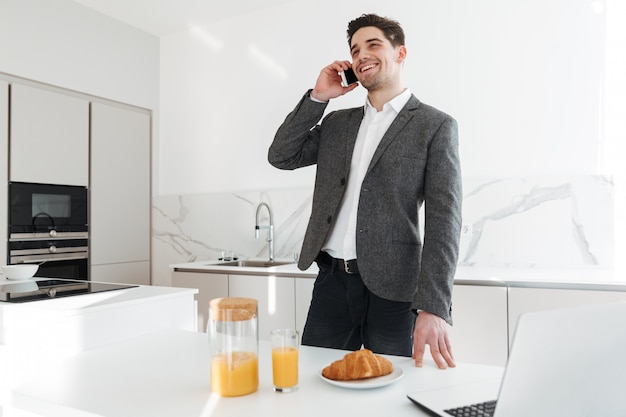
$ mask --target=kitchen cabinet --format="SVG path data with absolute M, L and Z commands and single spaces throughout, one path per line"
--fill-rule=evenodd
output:
M 469 362 L 499 366 L 505 366 L 508 355 L 507 288 L 494 286 L 454 285 L 452 300 L 453 325 L 450 330 L 450 335 L 454 357 L 458 362 Z
M 269 334 L 272 329 L 281 328 L 295 328 L 296 323 L 295 318 L 294 283 L 295 279 L 290 277 L 278 277 L 274 275 L 261 276 L 259 275 L 229 275 L 228 279 L 229 283 L 229 297 L 246 297 L 258 299 L 259 335 L 259 339 L 265 340 L 269 340 Z
M 509 288 L 508 300 L 509 344 L 511 344 L 519 316 L 524 313 L 534 311 L 564 308 L 571 308 L 589 305 L 622 301 L 626 301 L 626 292 L 620 291 L 585 290 L 567 289 L 539 288 L 514 288 Z
M 0 216 L 8 225 L 7 200 L 7 185 L 9 181 L 60 184 L 85 186 L 89 187 L 90 279 L 138 284 L 150 284 L 150 264 L 151 162 L 151 114 L 149 110 L 114 102 L 85 94 L 0 74 L 0 160 L 8 161 L 8 168 L 0 172 Z M 0 233 L 0 253 L 6 258 L 6 226 Z
M 79 97 L 33 86 L 12 83 L 10 97 L 10 135 L 9 180 L 15 182 L 29 182 L 87 186 L 89 181 L 89 101 Z
M 269 340 L 269 331 L 275 328 L 296 328 L 301 332 L 305 323 L 296 324 L 301 317 L 305 319 L 308 308 L 306 284 L 297 285 L 298 281 L 310 281 L 312 286 L 313 279 L 304 280 L 287 277 L 280 277 L 261 275 L 246 275 L 172 271 L 172 287 L 194 288 L 199 290 L 196 299 L 198 306 L 198 331 L 205 332 L 208 316 L 208 306 L 211 299 L 222 297 L 244 297 L 257 299 L 259 303 L 259 339 Z M 306 304 L 306 311 L 296 310 L 299 301 Z M 308 297 L 310 301 L 310 290 Z M 294 292 L 296 297 L 294 301 Z
M 92 273 L 104 281 L 150 284 L 150 212 L 151 208 L 150 157 L 151 117 L 149 112 L 129 106 L 92 102 L 91 112 L 90 217 L 90 253 Z M 104 265 L 124 265 L 128 267 L 127 272 L 117 273 L 121 268 L 103 268 Z M 107 270 L 115 273 L 108 274 Z
M 0 161 L 8 161 L 8 147 L 9 139 L 8 134 L 9 116 L 9 83 L 0 79 Z M 8 225 L 8 169 L 0 169 L 0 224 Z M 7 227 L 0 227 L 0 262 L 5 263 L 7 260 Z
M 211 299 L 229 296 L 229 277 L 227 274 L 207 273 L 184 272 L 174 271 L 172 274 L 172 287 L 193 288 L 200 290 L 196 295 L 198 321 L 197 319 L 197 330 L 201 332 L 206 332 L 206 328 L 208 317 L 208 312 L 209 302 Z
M 92 265 L 90 269 L 90 278 L 92 281 L 107 282 L 113 282 L 138 285 L 146 285 L 146 272 L 150 267 L 149 261 L 141 261 L 139 262 L 132 262 L 96 265 Z

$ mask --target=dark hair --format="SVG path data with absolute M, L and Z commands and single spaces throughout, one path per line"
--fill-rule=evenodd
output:
M 379 16 L 375 14 L 364 14 L 348 23 L 347 33 L 348 43 L 351 47 L 351 40 L 356 31 L 364 27 L 375 27 L 381 30 L 394 47 L 405 45 L 405 38 L 403 29 L 397 21 L 384 17 Z

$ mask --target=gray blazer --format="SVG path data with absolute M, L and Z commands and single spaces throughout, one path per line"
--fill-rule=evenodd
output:
M 453 280 L 457 262 L 461 222 L 462 197 L 457 125 L 453 118 L 411 96 L 380 142 L 363 181 L 359 199 L 356 244 L 358 266 L 362 279 L 371 292 L 385 299 L 412 303 L 412 307 L 438 315 L 451 324 L 451 299 Z M 363 107 L 330 112 L 318 125 L 327 105 L 310 100 L 310 90 L 287 117 L 278 130 L 268 153 L 268 160 L 275 167 L 289 170 L 317 164 L 312 210 L 300 255 L 298 268 L 307 269 L 318 255 L 337 213 L 347 183 L 353 150 L 364 111 Z M 425 209 L 424 242 L 420 235 L 418 212 L 424 202 Z

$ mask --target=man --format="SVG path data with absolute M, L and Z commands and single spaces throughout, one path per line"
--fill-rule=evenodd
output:
M 451 295 L 460 235 L 462 193 L 456 121 L 446 114 L 419 101 L 402 83 L 402 66 L 407 54 L 403 30 L 397 22 L 375 15 L 363 15 L 348 24 L 348 39 L 352 61 L 336 61 L 322 69 L 314 88 L 305 95 L 279 128 L 267 155 L 270 163 L 279 169 L 292 169 L 317 164 L 312 211 L 300 256 L 298 267 L 305 270 L 316 260 L 320 270 L 315 285 L 302 340 L 303 344 L 352 350 L 364 347 L 379 353 L 412 356 L 420 367 L 427 344 L 437 365 L 442 369 L 455 366 L 448 335 L 448 326 L 451 322 Z M 328 101 L 354 90 L 358 83 L 343 87 L 339 73 L 351 67 L 359 82 L 368 92 L 366 106 L 332 112 L 320 122 Z M 417 215 L 423 202 L 425 209 L 424 241 L 422 245 Z

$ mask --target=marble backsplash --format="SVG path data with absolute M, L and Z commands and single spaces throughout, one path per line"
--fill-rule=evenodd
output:
M 612 268 L 614 263 L 614 187 L 611 176 L 577 176 L 510 178 L 464 178 L 463 227 L 459 265 L 469 267 L 544 268 Z M 223 251 L 234 251 L 238 257 L 268 258 L 268 244 L 265 231 L 261 231 L 259 240 L 255 238 L 255 217 L 257 205 L 265 201 L 272 209 L 275 232 L 275 258 L 292 260 L 299 251 L 310 214 L 312 188 L 248 192 L 159 196 L 154 199 L 152 217 L 152 260 L 153 285 L 170 285 L 170 264 L 218 259 Z M 267 225 L 269 220 L 266 209 L 260 212 L 260 225 Z

